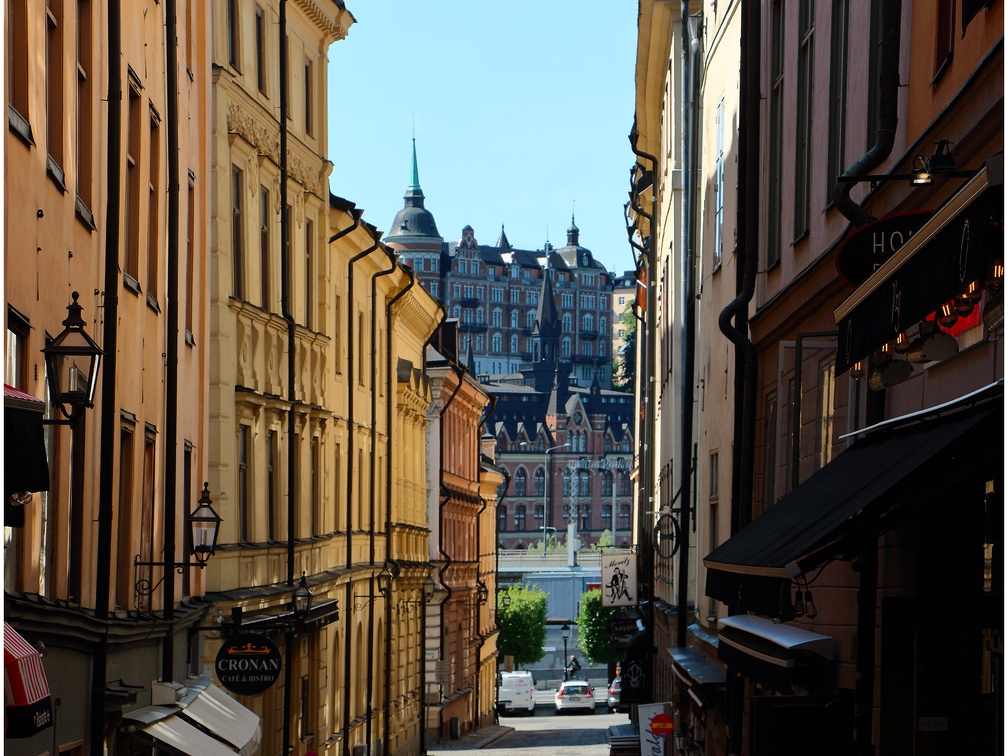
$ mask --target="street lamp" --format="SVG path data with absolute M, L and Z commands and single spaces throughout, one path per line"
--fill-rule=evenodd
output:
M 46 378 L 51 402 L 58 406 L 66 420 L 44 420 L 45 424 L 71 426 L 70 532 L 69 555 L 71 577 L 68 591 L 70 600 L 81 600 L 81 561 L 83 552 L 82 535 L 84 529 L 83 516 L 84 455 L 83 428 L 84 410 L 93 406 L 93 402 L 102 350 L 84 330 L 86 324 L 81 316 L 82 308 L 78 303 L 79 292 L 73 291 L 72 303 L 67 306 L 68 314 L 63 323 L 64 328 L 51 343 L 42 349 L 46 366 Z
M 292 604 L 294 616 L 297 621 L 302 621 L 306 618 L 310 611 L 313 595 L 306 583 L 306 573 L 303 572 L 299 585 L 292 594 Z
M 561 631 L 564 648 L 563 662 L 564 666 L 564 681 L 568 680 L 567 652 L 568 648 L 568 641 L 570 634 L 570 628 L 569 624 L 565 622 L 561 628 Z
M 543 535 L 543 557 L 545 560 L 547 544 L 548 506 L 549 479 L 548 456 L 550 452 L 568 447 L 570 443 L 564 443 L 546 449 L 544 456 L 544 502 Z

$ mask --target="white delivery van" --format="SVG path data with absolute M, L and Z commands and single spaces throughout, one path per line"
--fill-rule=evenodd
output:
M 505 671 L 500 673 L 498 688 L 498 711 L 503 714 L 514 712 L 525 712 L 532 716 L 535 712 L 535 693 L 534 680 L 530 671 L 517 671 L 509 672 Z

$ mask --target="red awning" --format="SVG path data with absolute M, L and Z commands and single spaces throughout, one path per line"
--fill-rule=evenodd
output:
M 5 697 L 7 725 L 5 736 L 9 738 L 29 737 L 52 725 L 53 721 L 50 693 L 40 653 L 24 638 L 5 621 L 4 632 Z

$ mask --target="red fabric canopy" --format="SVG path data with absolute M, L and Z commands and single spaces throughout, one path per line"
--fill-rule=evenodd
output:
M 7 724 L 5 736 L 9 738 L 30 737 L 53 724 L 50 692 L 40 654 L 30 643 L 4 621 L 4 649 L 5 693 Z

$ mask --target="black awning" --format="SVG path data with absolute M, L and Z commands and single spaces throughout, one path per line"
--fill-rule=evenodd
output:
M 896 420 L 862 438 L 703 559 L 708 570 L 705 594 L 736 608 L 773 617 L 790 617 L 790 579 L 837 558 L 852 558 L 869 538 L 877 537 L 913 511 L 907 507 L 921 508 L 951 493 L 964 480 L 995 464 L 1003 466 L 1004 444 L 1003 415 L 1003 385 L 999 383 L 976 395 L 976 404 L 927 418 L 922 412 L 902 425 Z
M 44 436 L 43 423 L 44 403 L 31 395 L 5 384 L 4 389 L 4 442 L 5 466 L 4 470 L 5 508 L 5 524 L 9 526 L 23 525 L 23 508 L 10 505 L 10 494 L 48 490 L 50 478 Z
M 835 317 L 838 327 L 836 370 L 838 375 L 918 323 L 963 292 L 970 283 L 984 280 L 991 259 L 1003 257 L 1003 179 L 1000 174 L 1000 160 L 992 160 L 931 217 L 902 247 L 835 309 Z

